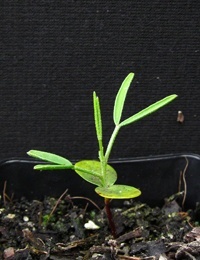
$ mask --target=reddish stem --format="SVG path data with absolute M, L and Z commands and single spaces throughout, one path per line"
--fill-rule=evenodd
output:
M 114 224 L 112 213 L 110 207 L 110 202 L 111 200 L 107 198 L 104 199 L 105 204 L 105 208 L 107 216 L 109 223 L 109 227 L 110 225 L 111 232 L 114 238 L 116 238 L 116 233 L 115 222 Z

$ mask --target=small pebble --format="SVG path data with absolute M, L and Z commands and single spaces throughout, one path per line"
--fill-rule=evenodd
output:
M 84 227 L 89 230 L 95 230 L 101 228 L 92 221 L 90 219 L 88 222 L 84 224 Z
M 29 220 L 30 219 L 26 216 L 23 217 L 24 222 L 28 222 Z
M 15 218 L 15 214 L 7 214 L 9 215 L 5 216 L 5 218 L 10 219 L 14 219 Z
M 103 255 L 101 254 L 95 253 L 93 254 L 91 259 L 102 259 Z
M 0 214 L 2 214 L 5 209 L 4 208 L 0 208 Z
M 10 260 L 13 256 L 14 258 L 15 252 L 13 247 L 8 247 L 10 248 L 5 249 L 3 253 L 4 260 L 5 259 L 9 259 L 10 257 Z

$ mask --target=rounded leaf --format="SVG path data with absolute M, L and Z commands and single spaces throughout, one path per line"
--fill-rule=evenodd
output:
M 141 195 L 141 191 L 138 189 L 134 187 L 125 185 L 113 185 L 109 187 L 97 187 L 95 190 L 96 193 L 101 196 L 105 198 L 114 199 L 129 199 L 137 197 Z
M 108 185 L 113 185 L 117 179 L 117 175 L 114 169 L 109 165 L 107 165 L 106 170 L 106 176 L 105 181 L 103 178 L 101 166 L 101 164 L 99 161 L 91 160 L 84 160 L 76 163 L 74 166 L 75 171 L 84 179 L 89 182 L 98 186 L 103 186 L 105 182 L 107 186 Z

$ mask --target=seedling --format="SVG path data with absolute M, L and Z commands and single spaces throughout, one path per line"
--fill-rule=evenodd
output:
M 114 224 L 110 208 L 110 201 L 113 199 L 129 199 L 134 198 L 140 195 L 141 191 L 135 187 L 124 185 L 115 184 L 117 180 L 117 174 L 114 168 L 109 165 L 108 163 L 111 151 L 120 129 L 125 126 L 133 123 L 154 112 L 169 103 L 178 96 L 175 94 L 168 96 L 160 100 L 128 118 L 124 120 L 121 120 L 122 114 L 127 93 L 131 83 L 134 77 L 134 73 L 130 73 L 124 80 L 116 96 L 113 111 L 113 119 L 115 126 L 107 146 L 106 150 L 104 150 L 103 141 L 103 135 L 101 113 L 99 98 L 97 96 L 95 92 L 93 92 L 94 122 L 95 121 L 96 134 L 99 148 L 98 156 L 99 160 L 82 160 L 74 164 L 66 158 L 47 152 L 35 150 L 29 150 L 28 155 L 42 160 L 46 162 L 50 162 L 52 164 L 40 164 L 35 166 L 34 169 L 39 170 L 47 170 L 70 169 L 74 170 L 81 177 L 88 182 L 96 185 L 95 192 L 104 198 L 105 206 L 106 211 L 112 234 L 116 237 L 115 225 Z

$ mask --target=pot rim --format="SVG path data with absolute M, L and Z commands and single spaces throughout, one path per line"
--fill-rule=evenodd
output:
M 119 158 L 111 159 L 110 158 L 109 163 L 119 163 L 138 162 L 146 160 L 149 161 L 161 160 L 165 160 L 177 158 L 182 158 L 180 157 L 187 158 L 192 158 L 198 160 L 200 160 L 200 155 L 195 153 L 173 153 L 169 154 L 153 155 L 145 156 L 135 157 Z M 6 164 L 17 163 L 41 163 L 41 161 L 37 159 L 28 158 L 22 157 L 9 157 L 11 158 L 7 158 L 0 160 L 0 167 Z M 79 159 L 78 159 L 76 160 L 72 160 L 73 163 L 79 161 Z M 82 159 L 80 159 L 80 160 L 84 160 Z

